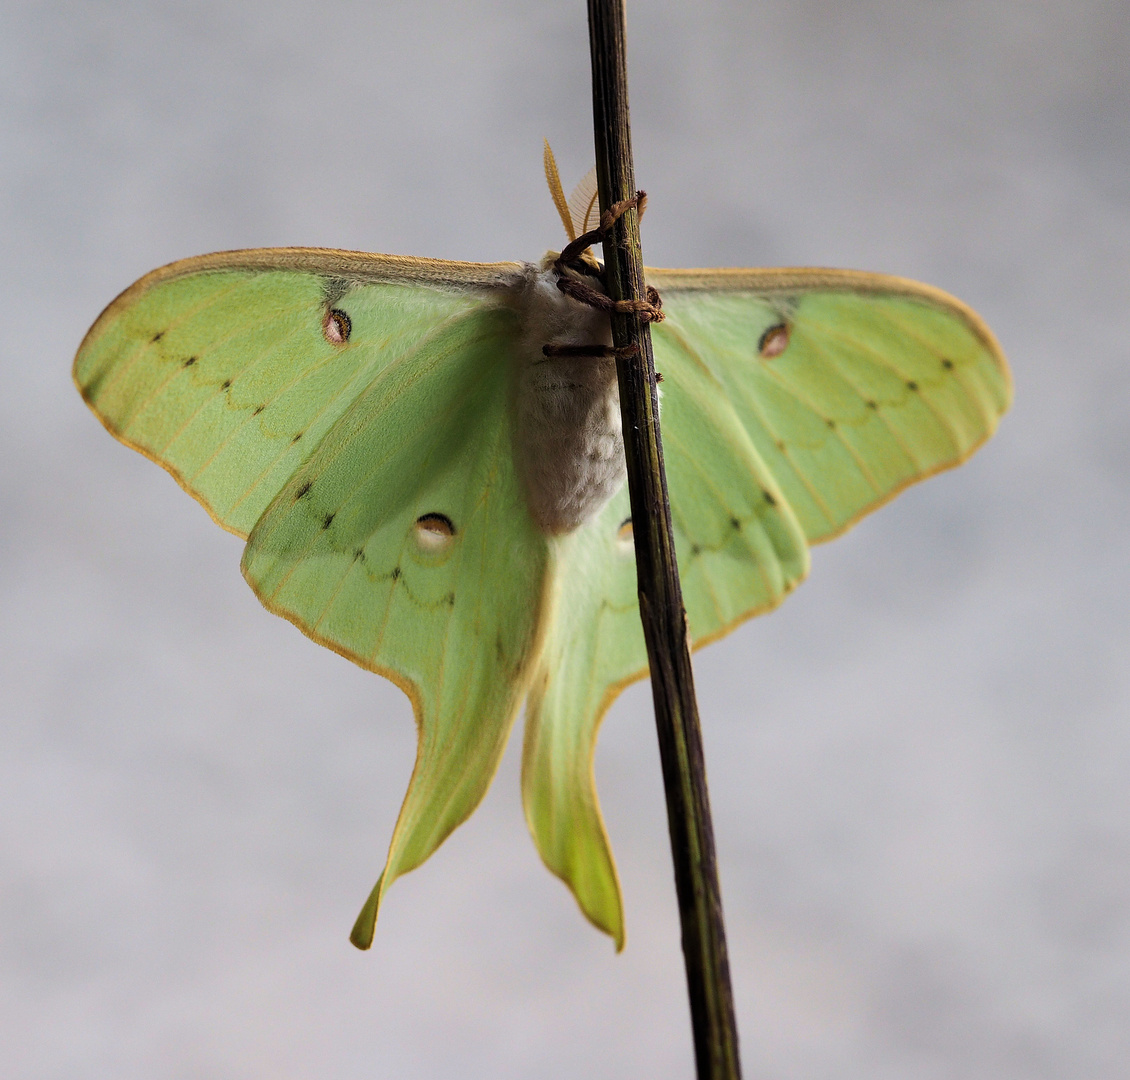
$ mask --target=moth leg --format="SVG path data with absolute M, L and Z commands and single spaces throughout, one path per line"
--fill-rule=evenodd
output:
M 542 347 L 543 354 L 548 361 L 557 358 L 627 359 L 638 354 L 640 349 L 634 343 L 619 349 L 602 345 L 585 345 L 573 346 L 548 344 Z M 663 375 L 657 371 L 655 378 L 656 383 L 663 383 Z
M 559 345 L 545 344 L 542 349 L 543 354 L 547 359 L 564 358 L 625 359 L 636 354 L 639 347 L 633 344 L 620 349 L 604 345 Z
M 648 285 L 646 299 L 616 301 L 583 280 L 580 275 L 597 277 L 603 286 L 603 274 L 589 267 L 582 268 L 582 257 L 594 243 L 606 241 L 614 222 L 629 209 L 636 206 L 642 214 L 646 201 L 646 193 L 639 191 L 632 197 L 615 204 L 603 213 L 599 227 L 582 235 L 568 245 L 553 263 L 558 274 L 557 287 L 568 296 L 586 305 L 610 312 L 631 313 L 648 322 L 662 322 L 661 299 L 657 290 Z

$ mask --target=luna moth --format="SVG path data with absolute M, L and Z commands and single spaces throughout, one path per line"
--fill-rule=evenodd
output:
M 86 402 L 115 437 L 163 466 L 226 529 L 247 539 L 241 571 L 261 602 L 318 642 L 395 682 L 411 699 L 418 728 L 417 759 L 381 874 L 352 931 L 354 945 L 369 947 L 382 897 L 395 878 L 421 864 L 483 799 L 522 703 L 526 711 L 521 784 L 526 820 L 543 861 L 570 887 L 583 913 L 621 948 L 625 939 L 619 883 L 595 788 L 593 761 L 599 722 L 621 690 L 648 670 L 639 616 L 614 362 L 607 314 L 562 292 L 560 279 L 578 274 L 599 290 L 600 266 L 589 254 L 564 267 L 554 251 L 537 263 L 467 263 L 322 249 L 283 248 L 223 252 L 174 262 L 143 277 L 109 304 L 88 332 L 75 358 L 74 378 Z M 808 574 L 810 545 L 835 537 L 909 484 L 963 461 L 992 434 L 1012 395 L 1008 366 L 992 333 L 971 309 L 936 288 L 876 273 L 804 268 L 647 270 L 666 317 L 651 328 L 656 366 L 662 374 L 662 429 L 678 560 L 692 644 L 699 647 L 780 603 Z M 595 222 L 595 185 L 590 176 L 567 202 L 547 145 L 546 176 L 571 243 Z

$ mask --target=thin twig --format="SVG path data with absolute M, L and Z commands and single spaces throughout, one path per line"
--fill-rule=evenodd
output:
M 613 310 L 610 316 L 615 347 L 637 567 L 639 603 L 650 668 L 666 798 L 699 1080 L 738 1080 L 741 1071 L 700 730 L 694 692 L 685 613 L 678 576 L 660 437 L 656 378 L 648 321 L 639 314 L 647 300 L 640 245 L 638 211 L 633 205 L 616 220 L 604 248 L 608 293 L 614 301 L 634 301 L 637 311 Z M 597 176 L 601 211 L 636 195 L 629 125 L 623 0 L 588 0 Z

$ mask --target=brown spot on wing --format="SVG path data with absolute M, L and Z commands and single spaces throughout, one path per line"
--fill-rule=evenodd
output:
M 769 327 L 761 335 L 758 342 L 758 352 L 763 359 L 772 359 L 782 354 L 789 345 L 790 329 L 787 323 L 782 322 Z

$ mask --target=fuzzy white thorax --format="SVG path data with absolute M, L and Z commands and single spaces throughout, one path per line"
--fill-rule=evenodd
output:
M 551 535 L 571 531 L 598 512 L 626 481 L 615 359 L 600 357 L 545 357 L 542 346 L 611 346 L 611 332 L 607 314 L 564 295 L 556 286 L 557 273 L 552 267 L 553 255 L 547 255 L 540 265 L 529 265 L 519 304 L 524 323 L 518 349 L 514 399 L 516 458 L 535 522 Z

